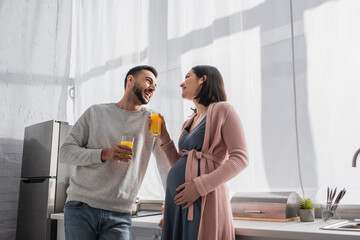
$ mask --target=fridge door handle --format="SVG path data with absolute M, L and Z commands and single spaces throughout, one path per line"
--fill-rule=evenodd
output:
M 22 182 L 27 183 L 43 183 L 46 179 L 47 181 L 48 177 L 43 177 L 45 178 L 36 178 L 26 179 L 22 179 Z

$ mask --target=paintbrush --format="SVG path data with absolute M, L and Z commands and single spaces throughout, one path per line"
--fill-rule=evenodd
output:
M 331 207 L 331 211 L 334 212 L 335 212 L 335 211 L 337 208 L 341 199 L 343 198 L 346 192 L 345 187 L 344 189 L 340 191 L 336 198 L 334 203 Z

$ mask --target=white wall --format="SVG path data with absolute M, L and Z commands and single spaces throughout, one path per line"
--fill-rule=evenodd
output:
M 0 2 L 0 120 L 0 240 L 6 240 L 15 239 L 16 224 L 23 144 L 24 130 L 26 126 L 51 119 L 66 120 L 66 108 L 68 81 L 68 55 L 71 14 L 71 1 L 60 1 L 54 0 L 42 1 L 6 0 Z

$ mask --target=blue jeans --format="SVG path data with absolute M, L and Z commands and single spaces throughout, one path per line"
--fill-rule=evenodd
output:
M 132 222 L 130 213 L 124 213 L 108 211 L 100 209 L 93 208 L 84 203 L 76 201 L 71 201 L 66 204 L 64 217 L 65 233 L 66 240 L 130 240 L 130 231 Z

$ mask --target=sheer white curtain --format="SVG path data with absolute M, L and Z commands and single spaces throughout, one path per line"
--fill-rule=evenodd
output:
M 174 6 L 169 5 L 169 24 L 174 24 L 169 35 L 171 45 L 168 47 L 170 64 L 175 65 L 182 69 L 183 74 L 196 64 L 209 64 L 218 67 L 223 75 L 228 96 L 228 100 L 236 109 L 243 123 L 249 147 L 250 165 L 244 172 L 228 183 L 230 197 L 236 192 L 247 191 L 278 191 L 294 190 L 299 192 L 299 182 L 296 153 L 292 83 L 291 27 L 290 8 L 290 1 L 190 1 L 172 2 Z
M 299 125 L 299 145 L 301 160 L 301 167 L 304 185 L 309 195 L 314 197 L 319 202 L 324 202 L 326 198 L 326 186 L 349 189 L 341 203 L 359 204 L 360 194 L 360 168 L 351 168 L 352 156 L 360 146 L 360 114 L 358 110 L 360 106 L 360 96 L 359 92 L 360 86 L 360 28 L 356 26 L 360 21 L 360 17 L 357 11 L 360 7 L 360 2 L 353 0 L 305 1 L 297 0 L 293 2 L 295 33 L 295 67 L 297 90 Z
M 134 65 L 146 63 L 155 66 L 159 71 L 159 87 L 150 105 L 165 114 L 174 141 L 178 140 L 181 124 L 191 113 L 192 102 L 182 101 L 179 85 L 190 68 L 198 64 L 209 64 L 218 67 L 224 78 L 229 101 L 236 109 L 243 123 L 249 147 L 250 165 L 245 171 L 228 183 L 230 197 L 236 192 L 249 191 L 295 191 L 302 195 L 309 196 L 317 202 L 324 201 L 327 186 L 347 187 L 349 191 L 343 202 L 354 203 L 360 195 L 358 179 L 360 168 L 351 169 L 351 159 L 360 137 L 356 135 L 360 116 L 355 110 L 359 105 L 359 69 L 357 65 L 359 56 L 359 38 L 358 17 L 355 10 L 360 8 L 358 1 L 338 0 L 301 1 L 255 0 L 228 1 L 218 0 L 190 0 L 174 1 L 159 0 L 139 1 L 76 1 L 74 8 L 75 44 L 76 118 L 92 103 L 116 101 L 123 95 L 123 78 L 127 70 Z M 140 194 L 143 198 L 162 198 L 163 194 L 154 165 L 151 165 Z
M 309 1 L 244 0 L 240 1 L 192 1 L 169 1 L 168 26 L 169 41 L 168 50 L 168 62 L 170 67 L 181 69 L 182 77 L 195 64 L 211 64 L 217 66 L 223 74 L 229 102 L 234 105 L 243 123 L 248 142 L 250 157 L 250 166 L 237 177 L 228 183 L 230 195 L 240 191 L 296 191 L 302 196 L 309 197 L 318 203 L 325 201 L 326 187 L 348 188 L 348 193 L 342 203 L 358 204 L 359 192 L 359 168 L 351 168 L 352 155 L 360 146 L 358 132 L 359 115 L 355 110 L 360 106 L 359 83 L 360 69 L 358 64 L 360 47 L 357 43 L 359 39 L 360 29 L 356 27 L 360 17 L 356 13 L 360 3 L 356 1 L 337 0 Z M 185 118 L 191 104 L 184 102 Z
M 128 70 L 136 65 L 147 64 L 154 66 L 158 71 L 158 87 L 155 94 L 148 107 L 158 110 L 166 116 L 168 125 L 173 135 L 179 135 L 180 128 L 183 118 L 181 99 L 172 90 L 176 74 L 167 68 L 166 54 L 167 46 L 167 1 L 128 1 L 124 0 L 98 1 L 79 0 L 74 2 L 72 71 L 75 79 L 75 87 L 76 91 L 74 121 L 92 104 L 112 102 L 118 102 L 124 94 L 124 79 Z M 144 199 L 164 199 L 164 192 L 154 159 L 151 159 L 139 196 Z

